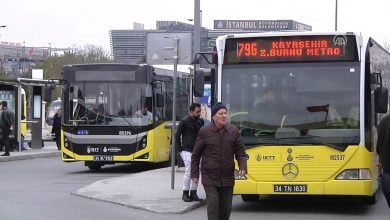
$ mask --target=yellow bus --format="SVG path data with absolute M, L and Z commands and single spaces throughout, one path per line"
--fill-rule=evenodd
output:
M 378 188 L 378 176 L 376 148 L 376 125 L 388 108 L 388 88 L 390 84 L 390 53 L 372 39 L 350 32 L 315 33 L 311 32 L 272 32 L 268 33 L 236 34 L 221 36 L 216 41 L 216 69 L 212 89 L 216 95 L 215 100 L 223 102 L 228 108 L 230 123 L 237 126 L 241 133 L 248 157 L 248 175 L 242 179 L 237 176 L 233 194 L 240 195 L 244 201 L 255 201 L 262 195 L 314 195 L 359 196 L 365 204 L 374 204 L 376 200 L 375 196 Z
M 159 69 L 149 65 L 142 64 L 138 65 L 118 64 L 84 64 L 82 65 L 68 65 L 63 67 L 63 79 L 64 83 L 62 95 L 62 110 L 63 108 L 61 139 L 62 157 L 63 162 L 84 161 L 86 166 L 93 170 L 99 170 L 104 164 L 123 163 L 154 163 L 168 161 L 170 157 L 171 129 L 167 125 L 172 119 L 173 71 Z M 178 99 L 177 120 L 186 115 L 189 104 L 190 92 L 190 78 L 184 72 L 180 72 L 178 79 Z

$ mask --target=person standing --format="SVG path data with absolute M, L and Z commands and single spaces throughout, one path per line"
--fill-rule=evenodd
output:
M 61 120 L 62 110 L 60 109 L 59 108 L 53 118 L 53 124 L 51 133 L 55 135 L 55 139 L 58 150 L 61 150 Z
M 204 124 L 204 120 L 200 118 L 201 110 L 200 104 L 196 103 L 192 103 L 189 109 L 190 110 L 189 115 L 182 119 L 178 126 L 175 136 L 177 145 L 178 152 L 180 152 L 180 155 L 183 160 L 185 168 L 183 179 L 183 193 L 182 197 L 183 201 L 187 202 L 196 201 L 201 201 L 197 194 L 197 189 L 198 183 L 193 182 L 190 177 L 191 173 L 191 158 L 193 149 L 198 133 L 200 129 Z
M 247 162 L 245 150 L 241 140 L 241 136 L 237 128 L 233 125 L 227 123 L 227 108 L 220 102 L 214 105 L 211 112 L 212 120 L 212 124 L 202 127 L 200 130 L 193 150 L 191 166 L 191 177 L 194 182 L 199 182 L 199 166 L 201 160 L 201 173 L 202 183 L 205 189 L 207 204 L 207 214 L 209 220 L 228 220 L 230 216 L 232 203 L 234 180 L 234 168 L 235 170 L 234 157 L 238 161 L 239 173 L 241 177 L 245 176 L 247 172 Z
M 8 110 L 8 105 L 7 101 L 3 101 L 1 102 L 2 108 L 2 110 L 0 118 L 0 125 L 2 132 L 2 141 L 4 145 L 5 151 L 6 152 L 0 156 L 10 156 L 10 147 L 9 136 L 13 127 L 14 120 L 14 116 L 13 112 Z
M 386 199 L 387 203 L 390 209 L 390 114 L 389 114 L 383 118 L 378 125 L 377 130 L 378 134 L 377 147 L 377 152 L 379 156 L 379 160 L 380 164 L 379 165 L 382 170 L 381 177 L 381 183 L 382 191 Z

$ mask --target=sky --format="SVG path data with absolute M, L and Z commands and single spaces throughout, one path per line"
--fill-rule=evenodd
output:
M 100 46 L 109 51 L 110 47 L 109 31 L 115 29 L 132 29 L 133 22 L 143 23 L 146 29 L 155 29 L 155 20 L 175 20 L 190 23 L 187 19 L 193 18 L 194 8 L 194 0 L 62 0 L 0 0 L 0 26 L 6 24 L 7 28 L 0 28 L 0 41 L 23 43 L 27 46 L 48 46 L 65 48 L 72 47 L 81 47 L 88 44 Z M 237 1 L 229 0 L 201 0 L 200 4 L 202 12 L 202 25 L 207 28 L 213 28 L 213 20 L 294 20 L 312 26 L 313 31 L 333 31 L 335 27 L 335 0 L 241 0 Z M 371 36 L 380 43 L 390 42 L 390 0 L 338 0 L 338 31 L 352 31 Z

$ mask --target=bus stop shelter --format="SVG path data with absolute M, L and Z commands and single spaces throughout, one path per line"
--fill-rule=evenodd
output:
M 44 80 L 25 78 L 16 78 L 18 79 L 6 80 L 0 80 L 0 101 L 7 100 L 13 105 L 14 109 L 15 117 L 14 130 L 13 132 L 14 136 L 13 141 L 19 147 L 15 147 L 15 149 L 22 150 L 21 131 L 22 123 L 32 123 L 31 130 L 31 148 L 42 148 L 42 117 L 44 117 L 42 114 L 42 101 L 45 94 L 43 88 L 47 88 L 49 86 L 53 86 L 60 85 L 60 80 Z M 32 87 L 32 101 L 33 101 L 31 110 L 32 112 L 32 117 L 30 121 L 26 119 L 22 120 L 22 114 L 25 114 L 26 110 L 27 109 L 21 110 L 26 107 L 24 105 L 25 101 L 25 97 L 22 98 L 22 86 L 28 87 Z

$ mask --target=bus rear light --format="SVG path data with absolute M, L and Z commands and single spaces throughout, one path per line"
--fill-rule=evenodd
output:
M 338 180 L 369 180 L 371 179 L 371 175 L 370 170 L 365 168 L 366 169 L 351 169 L 345 170 L 338 175 L 335 179 Z

